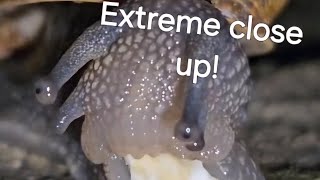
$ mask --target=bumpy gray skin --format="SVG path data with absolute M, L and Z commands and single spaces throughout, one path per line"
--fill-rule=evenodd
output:
M 82 143 L 83 149 L 87 156 L 92 162 L 105 165 L 108 178 L 112 180 L 117 179 L 127 180 L 130 176 L 122 158 L 125 154 L 131 154 L 138 158 L 145 154 L 156 155 L 160 153 L 170 153 L 182 158 L 195 159 L 201 160 L 210 173 L 221 180 L 246 179 L 244 180 L 264 179 L 244 149 L 238 142 L 234 142 L 237 129 L 246 118 L 246 112 L 245 107 L 249 99 L 249 69 L 246 57 L 240 47 L 239 43 L 232 39 L 228 31 L 228 24 L 218 10 L 208 3 L 200 0 L 181 0 L 177 1 L 165 0 L 132 0 L 125 3 L 121 8 L 126 11 L 137 10 L 141 6 L 148 12 L 156 12 L 160 14 L 168 13 L 174 16 L 183 15 L 200 17 L 203 21 L 212 17 L 220 20 L 221 28 L 219 35 L 211 38 L 205 34 L 198 35 L 195 28 L 189 35 L 184 31 L 178 33 L 174 31 L 168 32 L 162 32 L 157 25 L 157 18 L 154 19 L 151 30 L 142 30 L 138 28 L 102 26 L 98 22 L 86 30 L 64 55 L 48 77 L 38 81 L 36 91 L 38 100 L 46 105 L 54 102 L 59 89 L 83 66 L 91 60 L 87 70 L 79 82 L 77 87 L 60 109 L 58 116 L 57 129 L 63 133 L 71 122 L 81 116 L 86 115 L 82 130 Z M 177 58 L 181 57 L 185 66 L 187 58 L 208 60 L 213 68 L 213 58 L 215 54 L 219 55 L 218 77 L 214 79 L 210 77 L 198 79 L 198 83 L 192 84 L 192 77 L 188 78 L 179 76 L 176 71 Z M 119 23 L 122 19 L 118 11 L 118 16 L 108 20 Z M 134 25 L 138 18 L 134 17 L 130 19 Z M 144 17 L 141 24 L 147 24 L 148 20 Z M 187 128 L 191 129 L 191 134 L 185 134 Z M 181 29 L 186 30 L 186 22 Z

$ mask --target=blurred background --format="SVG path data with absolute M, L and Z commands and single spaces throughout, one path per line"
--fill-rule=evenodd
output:
M 32 87 L 34 80 L 48 73 L 63 53 L 80 34 L 83 30 L 94 22 L 100 19 L 101 4 L 63 2 L 41 3 L 14 7 L 3 5 L 10 1 L 0 0 L 0 180 L 23 179 L 33 180 L 56 179 L 103 179 L 102 167 L 92 165 L 83 155 L 79 143 L 79 128 L 82 123 L 74 124 L 67 134 L 57 136 L 53 128 L 52 116 L 56 109 L 42 106 L 35 101 Z M 304 31 L 304 37 L 302 43 L 295 46 L 284 43 L 277 46 L 272 52 L 265 55 L 250 58 L 250 62 L 254 84 L 254 93 L 252 101 L 249 107 L 249 124 L 245 127 L 244 136 L 252 156 L 261 166 L 267 178 L 271 180 L 320 180 L 320 19 L 320 1 L 314 0 L 305 1 L 297 0 L 291 0 L 275 22 L 285 27 L 298 26 Z M 65 89 L 60 101 L 67 96 L 74 85 L 72 81 Z

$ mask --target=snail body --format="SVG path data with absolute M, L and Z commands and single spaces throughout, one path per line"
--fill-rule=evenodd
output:
M 140 158 L 144 155 L 156 156 L 160 154 L 168 153 L 183 159 L 200 160 L 210 174 L 224 180 L 231 179 L 236 173 L 248 180 L 256 178 L 263 179 L 259 171 L 247 155 L 245 149 L 235 141 L 236 130 L 246 118 L 246 112 L 245 107 L 249 99 L 250 83 L 249 77 L 250 73 L 246 56 L 242 50 L 239 43 L 230 36 L 228 29 L 229 25 L 220 12 L 206 1 L 190 0 L 177 1 L 163 0 L 152 1 L 144 0 L 131 0 L 120 6 L 124 11 L 137 10 L 142 5 L 146 11 L 170 14 L 174 16 L 182 14 L 192 17 L 197 16 L 204 20 L 213 17 L 219 20 L 221 25 L 221 30 L 217 36 L 211 37 L 204 34 L 197 34 L 196 30 L 192 28 L 191 33 L 170 31 L 165 33 L 157 27 L 155 20 L 151 30 L 131 28 L 126 25 L 121 27 L 111 26 L 103 26 L 98 22 L 87 29 L 74 43 L 61 59 L 49 75 L 37 83 L 36 91 L 38 100 L 45 104 L 52 104 L 55 100 L 59 90 L 82 66 L 89 63 L 87 68 L 74 91 L 60 108 L 57 117 L 57 130 L 63 133 L 72 121 L 82 116 L 86 116 L 82 128 L 81 140 L 84 152 L 91 161 L 97 164 L 106 164 L 108 176 L 111 180 L 120 178 L 126 180 L 130 178 L 123 157 L 129 154 L 136 158 Z M 211 59 L 215 54 L 219 54 L 220 58 L 217 78 L 201 78 L 195 85 L 191 78 L 179 76 L 176 71 L 177 58 L 181 56 L 183 67 L 188 58 L 197 59 L 207 59 L 211 65 L 215 63 Z M 232 172 L 222 170 L 222 166 L 230 167 L 237 166 Z M 118 15 L 109 20 L 118 23 L 122 20 Z M 245 165 L 242 160 L 238 166 L 238 154 L 245 159 Z M 224 165 L 218 164 L 228 158 Z M 243 166 L 248 167 L 251 171 L 246 171 Z M 141 22 L 146 23 L 147 19 L 143 18 Z M 134 17 L 131 22 L 137 22 Z M 187 27 L 186 21 L 182 26 Z

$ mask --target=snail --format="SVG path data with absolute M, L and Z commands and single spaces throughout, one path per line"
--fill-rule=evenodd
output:
M 212 6 L 209 2 L 196 0 L 183 0 L 179 1 L 161 0 L 152 1 L 144 0 L 128 0 L 119 8 L 125 11 L 136 10 L 142 5 L 146 11 L 157 12 L 161 14 L 168 13 L 174 16 L 182 14 L 192 17 L 197 16 L 203 19 L 214 17 L 220 21 L 221 29 L 218 35 L 214 37 L 210 37 L 204 34 L 199 35 L 193 28 L 190 34 L 185 31 L 177 32 L 173 31 L 163 32 L 156 25 L 156 19 L 151 30 L 145 30 L 136 28 L 136 19 L 132 19 L 135 28 L 130 28 L 126 25 L 121 27 L 109 26 L 102 26 L 100 21 L 88 28 L 74 43 L 61 58 L 49 75 L 36 83 L 35 93 L 38 100 L 45 105 L 54 103 L 60 88 L 82 67 L 89 64 L 75 89 L 60 108 L 57 117 L 57 128 L 59 132 L 63 133 L 72 121 L 84 115 L 85 120 L 82 126 L 81 140 L 83 149 L 86 155 L 93 163 L 105 165 L 107 176 L 110 180 L 121 179 L 126 180 L 130 179 L 130 172 L 123 157 L 130 155 L 137 159 L 142 158 L 145 154 L 154 157 L 163 154 L 169 154 L 180 159 L 195 160 L 201 161 L 206 170 L 214 177 L 220 180 L 243 179 L 265 179 L 257 167 L 247 154 L 245 149 L 236 137 L 238 129 L 242 122 L 246 120 L 246 106 L 250 97 L 250 72 L 246 55 L 242 49 L 240 43 L 231 37 L 228 30 L 229 24 L 219 10 Z M 192 78 L 178 76 L 176 70 L 177 57 L 181 57 L 183 63 L 189 58 L 207 59 L 212 64 L 210 60 L 216 53 L 220 56 L 217 78 L 200 78 L 196 84 L 192 83 Z M 119 23 L 122 19 L 117 16 L 110 18 L 110 21 Z M 142 19 L 143 24 L 148 19 Z M 186 28 L 186 21 L 182 26 Z

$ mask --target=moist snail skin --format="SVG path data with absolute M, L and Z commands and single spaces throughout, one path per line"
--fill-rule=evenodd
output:
M 173 30 L 166 33 L 160 29 L 155 17 L 151 29 L 130 28 L 126 22 L 123 26 L 105 26 L 99 21 L 87 29 L 73 44 L 66 52 L 48 76 L 36 82 L 36 96 L 39 101 L 45 104 L 50 104 L 54 102 L 60 88 L 82 67 L 87 64 L 87 68 L 74 90 L 58 111 L 56 118 L 56 126 L 59 132 L 63 133 L 68 127 L 71 122 L 81 116 L 86 116 L 82 126 L 81 140 L 82 148 L 89 160 L 96 164 L 104 164 L 108 179 L 113 180 L 119 179 L 124 180 L 131 179 L 130 171 L 137 161 L 128 159 L 129 154 L 136 160 L 149 156 L 155 158 L 168 154 L 173 157 L 170 161 L 177 159 L 188 161 L 200 161 L 210 176 L 222 180 L 237 179 L 241 177 L 246 180 L 264 179 L 260 172 L 236 138 L 238 130 L 243 122 L 247 120 L 246 106 L 250 97 L 250 71 L 247 58 L 241 47 L 239 42 L 230 36 L 228 23 L 222 14 L 208 2 L 199 0 L 181 0 L 177 1 L 165 0 L 128 0 L 120 8 L 126 12 L 143 7 L 149 12 L 157 12 L 161 14 L 170 14 L 176 17 L 181 14 L 202 19 L 214 18 L 219 20 L 221 29 L 217 35 L 213 37 L 205 34 L 197 34 L 197 29 L 192 29 L 190 34 L 185 31 L 177 32 Z M 214 62 L 210 59 L 219 53 L 219 66 L 217 70 L 217 78 L 199 78 L 196 84 L 191 77 L 177 75 L 176 66 L 179 56 L 183 67 L 188 58 L 195 59 L 207 59 L 213 68 Z M 118 16 L 109 16 L 107 21 L 119 23 L 123 20 L 119 9 Z M 141 24 L 147 24 L 148 19 L 142 17 Z M 183 21 L 181 27 L 187 27 L 187 21 Z M 133 17 L 132 22 L 138 21 L 137 17 Z M 130 168 L 126 165 L 131 163 Z

